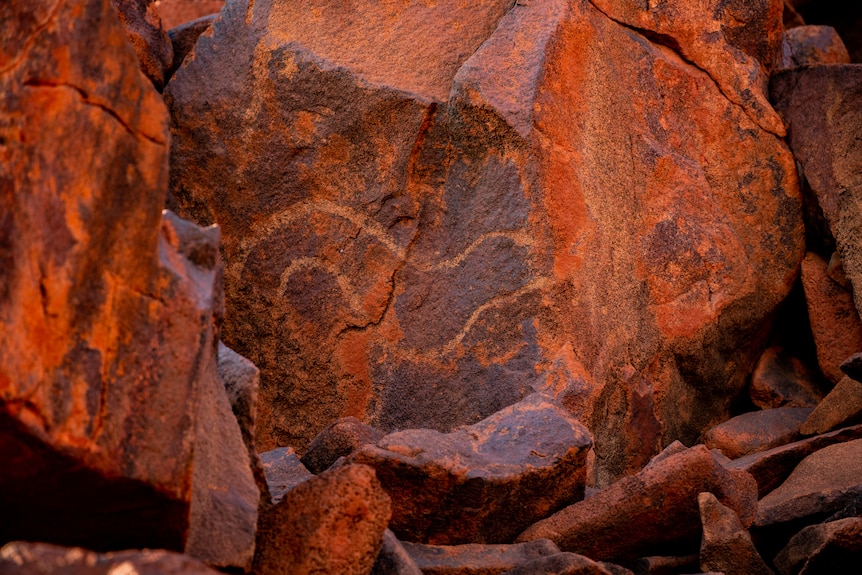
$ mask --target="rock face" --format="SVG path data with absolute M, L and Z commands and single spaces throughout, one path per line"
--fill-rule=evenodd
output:
M 374 445 L 366 445 L 352 454 L 347 461 L 370 465 L 393 500 L 393 514 L 390 528 L 401 540 L 446 545 L 465 543 L 508 543 L 527 526 L 563 506 L 583 498 L 586 467 L 585 460 L 592 443 L 588 431 L 563 410 L 536 394 L 474 425 L 449 434 L 428 430 L 409 430 L 388 435 Z
M 745 529 L 753 522 L 757 505 L 757 493 L 755 481 L 747 473 L 727 470 L 718 464 L 705 446 L 697 446 L 657 462 L 635 475 L 626 477 L 582 502 L 573 505 L 532 526 L 518 537 L 519 542 L 548 537 L 564 550 L 585 555 L 596 560 L 633 559 L 660 550 L 662 546 L 673 545 L 675 550 L 685 549 L 688 544 L 696 549 L 701 536 L 701 522 L 697 499 L 701 492 L 712 492 L 724 504 L 736 512 Z
M 382 544 L 384 531 L 390 516 L 390 499 L 382 489 L 372 469 L 361 465 L 350 465 L 329 471 L 298 485 L 262 517 L 253 573 L 262 575 L 289 574 L 336 573 L 347 575 L 367 575 L 371 570 Z
M 128 40 L 134 49 L 139 61 L 141 69 L 144 73 L 153 83 L 158 90 L 162 90 L 169 77 L 169 71 L 173 63 L 173 49 L 172 44 L 155 8 L 152 0 L 110 0 L 126 33 Z
M 72 0 L 65 2 L 4 2 L 0 7 L 3 47 L 0 51 L 0 272 L 0 460 L 7 462 L 0 477 L 0 542 L 17 538 L 109 549 L 152 547 L 182 550 L 186 542 L 200 396 L 215 371 L 216 306 L 212 266 L 218 252 L 184 253 L 160 224 L 167 180 L 167 113 L 151 83 L 144 77 L 108 0 Z
M 845 376 L 827 395 L 804 422 L 800 428 L 800 432 L 805 435 L 822 434 L 841 427 L 862 422 L 862 383 Z
M 704 436 L 704 444 L 711 449 L 718 449 L 731 460 L 748 454 L 765 450 L 790 443 L 798 438 L 800 427 L 812 412 L 812 408 L 802 408 L 786 407 L 745 413 L 710 429 Z
M 741 524 L 735 512 L 724 506 L 710 493 L 702 493 L 698 495 L 698 500 L 703 528 L 703 534 L 700 553 L 700 569 L 705 572 L 710 571 L 721 572 L 727 575 L 774 575 L 757 551 L 748 532 Z
M 779 52 L 782 3 L 664 3 L 654 15 L 613 2 L 531 0 L 529 7 L 503 0 L 382 3 L 316 0 L 312 6 L 279 0 L 229 2 L 165 92 L 173 114 L 171 188 L 180 214 L 223 225 L 228 314 L 223 337 L 261 369 L 263 403 L 259 432 L 261 449 L 290 444 L 301 450 L 332 420 L 351 415 L 386 430 L 427 426 L 444 432 L 488 416 L 537 389 L 554 394 L 596 434 L 600 482 L 638 468 L 674 438 L 690 441 L 726 413 L 760 351 L 765 320 L 791 287 L 802 252 L 800 201 L 793 160 L 781 140 L 784 127 L 765 99 L 765 83 Z M 218 47 L 231 44 L 230 57 Z
M 775 565 L 783 575 L 814 575 L 818 573 L 850 573 L 857 569 L 862 558 L 862 517 L 854 517 L 806 527 L 793 537 L 788 544 L 774 559 Z

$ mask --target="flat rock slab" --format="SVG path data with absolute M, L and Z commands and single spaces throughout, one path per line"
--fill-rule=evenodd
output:
M 698 546 L 702 531 L 697 498 L 701 492 L 712 492 L 725 505 L 733 509 L 739 516 L 743 526 L 750 526 L 755 516 L 757 493 L 756 483 L 747 473 L 727 470 L 716 462 L 709 450 L 701 445 L 671 456 L 647 467 L 636 475 L 624 478 L 588 499 L 575 504 L 532 526 L 518 537 L 518 542 L 548 537 L 564 550 L 585 555 L 594 559 L 610 561 L 632 559 L 652 554 L 668 546 L 677 551 Z
M 819 404 L 800 427 L 800 432 L 804 435 L 822 434 L 841 427 L 862 422 L 862 382 L 857 381 L 845 375 Z
M 741 524 L 735 512 L 721 504 L 712 493 L 702 493 L 698 495 L 698 500 L 703 528 L 699 562 L 701 570 L 721 572 L 727 575 L 774 575 L 773 571 L 768 567 L 756 549 L 749 533 Z
M 405 549 L 425 575 L 498 575 L 535 559 L 560 553 L 560 549 L 550 540 L 537 540 L 531 542 L 515 544 L 469 544 L 453 546 L 440 546 L 409 543 L 403 543 Z
M 799 429 L 812 412 L 814 408 L 784 407 L 750 412 L 737 416 L 710 429 L 704 436 L 704 444 L 711 449 L 717 449 L 730 459 L 736 459 L 748 454 L 765 450 L 792 442 L 799 438 Z
M 825 519 L 842 508 L 862 493 L 862 439 L 825 447 L 802 460 L 786 480 L 777 488 L 761 499 L 758 505 L 756 526 L 760 528 L 805 521 L 809 523 Z
M 771 347 L 764 352 L 755 367 L 749 388 L 749 396 L 754 404 L 763 410 L 780 407 L 815 407 L 824 395 L 817 381 L 823 377 L 817 375 L 800 360 L 779 347 Z
M 828 446 L 862 438 L 862 425 L 857 425 L 812 437 L 762 452 L 752 454 L 724 464 L 729 468 L 747 471 L 757 480 L 760 497 L 764 496 L 783 482 L 803 459 L 821 449 Z
M 810 526 L 803 529 L 791 539 L 787 545 L 774 559 L 774 563 L 782 575 L 800 575 L 851 573 L 858 569 L 862 555 L 862 517 L 853 517 Z
M 349 462 L 371 465 L 392 499 L 393 514 L 390 527 L 402 540 L 438 544 L 455 544 L 473 542 L 496 543 L 509 542 L 528 525 L 567 504 L 583 498 L 587 453 L 593 444 L 589 432 L 567 412 L 537 393 L 478 423 L 449 434 L 428 430 L 409 430 L 388 435 L 375 444 L 362 447 L 348 458 Z

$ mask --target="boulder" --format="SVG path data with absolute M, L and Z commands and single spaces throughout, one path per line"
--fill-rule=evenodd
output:
M 320 473 L 327 469 L 339 458 L 348 456 L 363 445 L 376 443 L 387 434 L 361 422 L 354 417 L 347 417 L 339 419 L 328 426 L 316 436 L 301 459 L 303 464 L 313 473 Z
M 273 504 L 277 504 L 284 496 L 288 492 L 295 486 L 315 476 L 302 463 L 292 448 L 279 448 L 260 454 L 266 479 Z
M 853 301 L 853 293 L 830 278 L 827 274 L 827 263 L 816 254 L 808 252 L 803 260 L 801 277 L 808 309 L 809 320 L 817 351 L 818 362 L 824 375 L 834 383 L 838 383 L 844 375 L 839 367 L 847 357 L 862 349 L 862 323 Z
M 539 558 L 560 554 L 560 549 L 549 540 L 537 540 L 531 542 L 515 544 L 468 544 L 452 546 L 440 546 L 411 543 L 403 543 L 405 549 L 424 575 L 498 575 Z
M 754 404 L 761 409 L 768 409 L 780 407 L 814 407 L 824 396 L 818 385 L 818 376 L 801 361 L 783 349 L 776 347 L 769 347 L 763 354 L 755 367 L 749 388 L 749 396 Z
M 138 58 L 141 70 L 153 83 L 156 88 L 161 92 L 169 77 L 169 71 L 174 59 L 172 44 L 156 10 L 153 0 L 110 0 L 126 33 L 127 39 L 132 46 Z
M 821 449 L 833 445 L 862 438 L 862 425 L 857 425 L 801 440 L 765 451 L 751 454 L 732 461 L 726 464 L 728 468 L 746 471 L 754 477 L 758 485 L 758 490 L 761 497 L 767 494 L 783 482 L 803 459 Z
M 817 406 L 800 427 L 800 432 L 804 435 L 822 434 L 843 426 L 862 423 L 862 383 L 845 375 Z
M 809 575 L 835 573 L 851 573 L 858 568 L 862 555 L 862 518 L 854 517 L 806 527 L 793 537 L 788 544 L 774 559 L 775 567 L 784 575 Z
M 427 430 L 408 430 L 388 435 L 374 445 L 363 446 L 346 459 L 350 462 L 371 465 L 393 501 L 393 516 L 389 527 L 401 540 L 444 545 L 467 543 L 507 543 L 532 523 L 566 505 L 583 498 L 586 455 L 592 444 L 589 432 L 564 410 L 536 394 L 476 424 L 448 434 Z
M 707 431 L 704 436 L 704 444 L 711 449 L 717 449 L 730 459 L 736 459 L 748 454 L 765 450 L 790 443 L 798 439 L 800 427 L 812 412 L 812 408 L 784 407 L 744 413 L 716 426 Z
M 221 296 L 216 283 L 218 250 L 187 251 L 172 236 L 172 215 L 161 221 L 168 175 L 168 116 L 158 92 L 140 72 L 138 61 L 108 0 L 13 1 L 0 4 L 0 142 L 0 337 L 0 460 L 6 462 L 0 481 L 0 541 L 37 540 L 104 550 L 148 547 L 182 551 L 188 535 L 199 414 L 208 411 L 199 399 L 216 385 L 215 355 Z
M 727 575 L 774 575 L 773 571 L 768 567 L 756 549 L 749 533 L 741 524 L 735 512 L 720 503 L 712 493 L 700 493 L 698 499 L 703 530 L 699 561 L 701 570 L 705 572 L 710 571 L 721 572 Z
M 349 465 L 328 471 L 298 485 L 261 517 L 253 571 L 256 575 L 330 573 L 349 575 L 366 575 L 370 573 L 383 542 L 383 534 L 390 517 L 390 499 L 381 487 L 372 469 L 362 465 Z
M 219 13 L 225 3 L 225 0 L 155 0 L 155 5 L 166 29 L 170 30 L 197 19 Z
M 44 575 L 114 575 L 127 574 L 144 575 L 215 575 L 219 573 L 200 562 L 185 555 L 163 550 L 123 551 L 101 554 L 80 548 L 65 548 L 43 543 L 13 542 L 0 548 L 0 575 L 18 575 L 25 573 Z
M 782 57 L 779 69 L 784 69 L 813 64 L 850 64 L 850 57 L 844 44 L 835 29 L 830 26 L 803 25 L 786 30 L 782 47 Z
M 397 538 L 389 529 L 384 530 L 383 544 L 372 568 L 371 575 L 422 575 L 422 572 L 400 541 Z
M 756 527 L 761 528 L 800 524 L 810 524 L 830 516 L 862 493 L 862 445 L 862 438 L 849 442 L 828 446 L 806 457 L 780 486 L 761 499 L 758 505 Z
M 862 142 L 855 137 L 862 128 L 862 121 L 858 113 L 862 96 L 862 66 L 857 64 L 835 65 L 824 64 L 791 69 L 777 73 L 771 81 L 771 95 L 776 107 L 790 127 L 787 139 L 805 177 L 816 196 L 835 239 L 845 273 L 852 284 L 856 311 L 862 310 L 862 236 L 859 232 L 859 223 L 862 219 L 862 163 Z
M 166 89 L 172 115 L 172 206 L 200 222 L 223 225 L 228 310 L 224 340 L 261 368 L 262 397 L 273 409 L 260 417 L 259 446 L 293 445 L 301 453 L 320 430 L 339 417 L 352 416 L 382 429 L 431 428 L 444 433 L 484 418 L 536 390 L 554 394 L 597 435 L 596 464 L 599 483 L 638 469 L 674 438 L 692 443 L 706 428 L 728 416 L 731 398 L 739 394 L 762 347 L 770 316 L 794 283 L 803 248 L 800 197 L 794 161 L 780 137 L 785 129 L 765 100 L 765 79 L 775 63 L 781 38 L 780 2 L 691 5 L 680 0 L 665 2 L 656 23 L 608 16 L 585 0 L 532 0 L 529 7 L 503 0 L 384 3 L 316 0 L 313 8 L 284 0 L 231 1 Z M 692 33 L 694 22 L 717 32 L 709 38 Z
M 757 487 L 751 476 L 744 472 L 727 470 L 716 462 L 707 448 L 700 445 L 651 465 L 636 475 L 626 477 L 588 499 L 573 505 L 533 525 L 518 537 L 518 541 L 527 541 L 539 538 L 549 538 L 564 550 L 585 555 L 596 560 L 628 560 L 671 549 L 676 552 L 697 548 L 702 532 L 697 500 L 701 492 L 713 492 L 721 502 L 735 511 L 746 529 L 753 522 L 757 503 Z
M 572 553 L 558 553 L 550 556 L 538 558 L 505 572 L 505 575 L 617 575 L 613 572 L 600 563 L 595 562 L 586 557 Z M 625 571 L 616 573 L 624 573 Z

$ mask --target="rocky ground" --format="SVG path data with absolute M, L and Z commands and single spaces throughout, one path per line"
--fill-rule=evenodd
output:
M 612 0 L 6 0 L 0 11 L 0 572 L 83 575 L 254 573 L 397 575 L 849 574 L 862 572 L 862 66 L 862 11 L 832 0 L 651 0 L 641 3 Z

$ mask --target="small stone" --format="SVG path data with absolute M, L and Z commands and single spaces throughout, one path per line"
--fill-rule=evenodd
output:
M 762 410 L 786 406 L 791 407 L 815 407 L 824 395 L 817 384 L 817 375 L 798 359 L 780 347 L 771 347 L 764 352 L 754 369 L 749 390 L 749 395 L 753 403 Z
M 712 493 L 700 493 L 698 499 L 703 530 L 700 554 L 700 568 L 704 571 L 719 571 L 729 575 L 774 575 L 773 571 L 767 566 L 755 547 L 748 531 L 743 527 L 734 511 L 721 504 Z
M 267 483 L 273 504 L 277 504 L 284 496 L 288 492 L 295 486 L 315 476 L 303 464 L 292 448 L 286 446 L 260 454 Z
M 710 429 L 704 436 L 704 444 L 711 449 L 717 449 L 730 459 L 736 459 L 748 454 L 765 450 L 792 442 L 798 438 L 800 426 L 812 412 L 812 408 L 784 407 L 744 413 Z
M 338 458 L 348 456 L 363 445 L 376 443 L 387 434 L 371 426 L 364 424 L 354 417 L 346 417 L 337 420 L 328 426 L 313 439 L 307 450 L 301 459 L 303 464 L 313 473 L 320 473 L 329 468 Z

